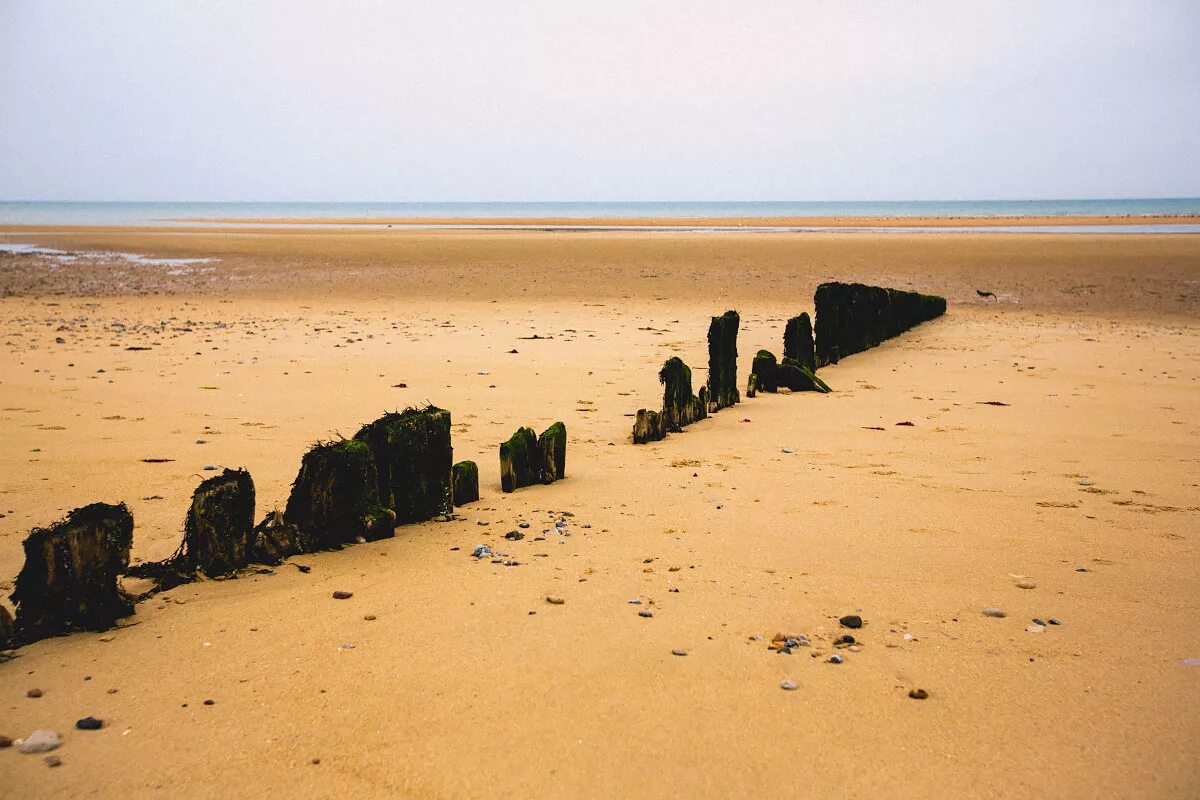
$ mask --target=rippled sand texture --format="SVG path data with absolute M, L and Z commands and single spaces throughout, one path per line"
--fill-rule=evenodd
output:
M 259 515 L 284 502 L 304 449 L 394 408 L 431 401 L 453 411 L 455 456 L 479 461 L 483 498 L 454 521 L 401 527 L 394 539 L 294 559 L 271 574 L 188 584 L 140 606 L 128 628 L 35 643 L 0 665 L 0 734 L 16 738 L 45 727 L 63 734 L 62 767 L 0 749 L 0 785 L 17 797 L 785 797 L 1187 797 L 1200 790 L 1196 745 L 1200 727 L 1200 563 L 1200 238 L 1184 236 L 514 234 L 376 231 L 201 232 L 66 231 L 14 240 L 78 252 L 129 252 L 159 258 L 216 258 L 194 270 L 97 258 L 54 264 L 34 254 L 0 256 L 0 514 L 0 591 L 9 594 L 26 532 L 88 501 L 128 501 L 136 519 L 134 558 L 161 558 L 177 547 L 189 495 L 211 466 L 248 467 L 258 487 Z M 834 394 L 760 395 L 651 446 L 629 445 L 630 413 L 659 402 L 658 365 L 681 355 L 703 381 L 708 317 L 734 307 L 742 313 L 741 381 L 757 348 L 780 350 L 785 318 L 811 308 L 812 289 L 826 279 L 858 280 L 946 295 L 948 315 L 821 372 Z M 569 428 L 567 480 L 502 496 L 495 447 L 522 423 L 540 429 L 560 418 Z M 767 647 L 776 633 L 806 634 L 812 645 L 781 656 Z M 481 542 L 521 564 L 510 568 L 468 555 Z M 73 730 L 89 714 L 106 720 L 101 731 Z M 840 629 L 844 614 L 861 614 L 863 629 Z M 851 632 L 857 651 L 832 643 Z M 503 539 L 526 520 L 523 541 Z

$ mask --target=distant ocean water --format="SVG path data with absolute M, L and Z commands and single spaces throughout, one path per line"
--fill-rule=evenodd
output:
M 654 217 L 845 216 L 878 217 L 978 217 L 1116 215 L 1200 215 L 1200 198 L 1164 198 L 1156 199 L 956 201 L 772 202 L 515 202 L 398 203 L 234 202 L 42 202 L 0 201 L 0 225 L 167 225 L 172 218 L 272 218 L 507 217 L 524 218 L 557 217 L 579 218 Z

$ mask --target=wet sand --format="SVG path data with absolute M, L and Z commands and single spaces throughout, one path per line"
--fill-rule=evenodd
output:
M 209 466 L 247 466 L 257 482 L 259 515 L 284 502 L 305 448 L 395 408 L 432 401 L 453 411 L 455 458 L 479 461 L 483 499 L 455 521 L 399 527 L 395 539 L 294 559 L 271 574 L 188 584 L 140 606 L 127 628 L 36 643 L 0 667 L 0 734 L 18 738 L 41 726 L 63 733 L 62 767 L 0 749 L 0 783 L 23 797 L 615 797 L 703 796 L 1186 797 L 1198 791 L 1199 659 L 1200 241 L 1190 236 L 585 234 L 295 230 L 246 233 L 80 229 L 10 237 L 65 249 L 219 259 L 189 268 L 135 266 L 99 256 L 62 264 L 36 256 L 0 256 L 0 421 L 0 594 L 9 594 L 25 533 L 88 501 L 128 501 L 136 519 L 134 557 L 162 558 L 177 546 L 188 499 Z M 742 312 L 741 380 L 756 349 L 780 350 L 784 319 L 810 307 L 817 282 L 859 280 L 947 295 L 948 315 L 822 372 L 834 395 L 759 395 L 652 446 L 629 445 L 630 412 L 659 403 L 658 365 L 680 354 L 703 381 L 707 318 L 732 306 Z M 522 423 L 542 429 L 558 418 L 569 428 L 567 480 L 501 495 L 495 445 Z M 842 665 L 828 663 L 843 614 L 866 619 Z M 775 632 L 806 633 L 813 645 L 781 656 L 766 648 Z M 518 568 L 469 558 L 480 542 L 510 555 Z M 99 732 L 72 729 L 87 714 L 107 721 Z M 532 524 L 522 542 L 502 538 L 522 520 Z M 564 511 L 569 537 L 552 532 Z

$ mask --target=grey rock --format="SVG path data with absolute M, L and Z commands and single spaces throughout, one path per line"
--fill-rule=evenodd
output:
M 34 754 L 52 751 L 58 748 L 61 744 L 61 739 L 56 732 L 44 729 L 39 729 L 32 732 L 20 745 L 19 751 L 24 754 Z
M 984 616 L 995 618 L 1003 618 L 1008 615 L 1001 609 L 993 607 L 988 607 L 981 610 Z
M 790 679 L 786 679 L 781 682 L 780 687 L 785 690 L 792 691 L 798 689 L 798 684 Z

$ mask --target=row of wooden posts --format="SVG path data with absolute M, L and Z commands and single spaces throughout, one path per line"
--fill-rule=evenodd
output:
M 753 398 L 758 391 L 775 392 L 779 390 L 830 392 L 828 385 L 815 373 L 820 367 L 837 363 L 842 357 L 866 350 L 921 323 L 946 313 L 946 300 L 941 297 L 874 286 L 833 282 L 819 285 L 814 296 L 816 319 L 815 329 L 806 312 L 786 321 L 781 362 L 772 352 L 760 349 L 753 359 L 746 395 Z M 658 375 L 664 390 L 662 410 L 639 409 L 633 428 L 633 443 L 643 444 L 664 439 L 669 432 L 674 432 L 740 401 L 736 377 L 737 341 L 740 319 L 737 311 L 730 311 L 711 319 L 708 335 L 708 383 L 693 395 L 691 368 L 677 356 L 667 359 Z
M 177 551 L 166 560 L 129 566 L 135 521 L 126 504 L 96 503 L 71 511 L 65 519 L 46 528 L 34 529 L 23 543 L 25 560 L 11 597 L 16 609 L 15 618 L 0 605 L 0 648 L 79 630 L 103 630 L 134 611 L 134 598 L 121 589 L 119 578 L 126 575 L 155 581 L 149 595 L 204 576 L 230 576 L 253 564 L 276 565 L 289 556 L 394 536 L 394 527 L 452 514 L 454 508 L 479 499 L 478 467 L 472 460 L 452 464 L 451 412 L 432 406 L 388 414 L 365 426 L 352 438 L 316 444 L 304 455 L 285 508 L 271 512 L 255 526 L 255 487 L 249 471 L 231 468 L 200 483 L 185 517 L 183 541 Z M 565 478 L 567 428 L 559 421 L 538 437 L 530 428 L 521 428 L 499 448 L 503 491 Z
M 451 412 L 432 406 L 390 413 L 363 427 L 352 439 L 316 444 L 305 454 L 285 508 L 271 512 L 255 526 L 255 489 L 249 471 L 229 469 L 199 484 L 186 515 L 182 545 L 169 559 L 129 566 L 134 524 L 126 504 L 97 503 L 72 511 L 59 523 L 32 531 L 23 543 L 25 560 L 11 597 L 16 609 L 15 618 L 0 605 L 0 648 L 78 630 L 103 630 L 133 612 L 135 599 L 120 589 L 119 578 L 126 575 L 153 579 L 155 587 L 148 595 L 197 578 L 229 576 L 252 564 L 276 565 L 289 556 L 390 537 L 397 525 L 435 519 L 479 498 L 478 467 L 473 461 L 452 463 Z M 826 283 L 815 294 L 816 326 L 805 313 L 787 321 L 782 362 L 767 351 L 758 351 L 753 362 L 747 391 L 830 391 L 815 371 L 946 312 L 944 298 L 858 284 Z M 639 409 L 633 431 L 634 444 L 656 441 L 741 400 L 737 385 L 737 337 L 741 320 L 734 310 L 712 319 L 708 333 L 709 363 L 707 384 L 693 395 L 691 369 L 677 356 L 667 360 L 658 374 L 664 390 L 662 411 Z M 502 491 L 565 478 L 567 431 L 559 421 L 539 435 L 524 426 L 499 447 Z

